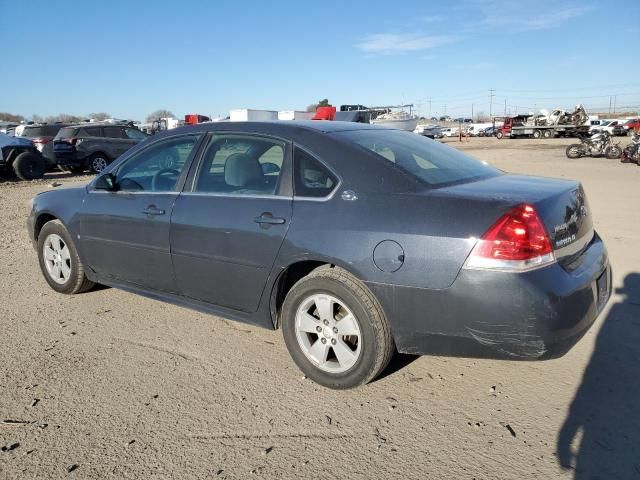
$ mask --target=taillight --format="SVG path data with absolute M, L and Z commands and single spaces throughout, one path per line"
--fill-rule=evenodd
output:
M 549 236 L 537 212 L 533 206 L 523 204 L 514 208 L 500 218 L 478 241 L 471 253 L 466 264 L 466 268 L 476 268 L 521 271 L 534 269 L 554 262 L 555 258 Z
M 35 144 L 39 144 L 43 145 L 49 143 L 50 141 L 50 140 L 46 138 L 36 137 L 37 138 L 33 138 L 32 141 Z

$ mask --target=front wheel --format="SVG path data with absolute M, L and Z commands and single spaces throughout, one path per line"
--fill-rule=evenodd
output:
M 366 286 L 346 271 L 338 267 L 322 266 L 296 283 L 286 296 L 281 313 L 283 336 L 288 350 L 298 367 L 310 378 L 323 386 L 335 389 L 348 389 L 367 383 L 379 375 L 387 365 L 395 350 L 388 322 L 380 304 Z
M 502 139 L 504 136 L 503 132 L 500 131 L 496 133 L 496 138 L 498 139 Z
M 604 153 L 608 159 L 617 159 L 621 157 L 622 155 L 622 151 L 621 147 L 617 145 L 614 145 L 607 149 L 608 150 Z
M 582 145 L 578 144 L 572 144 L 567 147 L 565 152 L 567 157 L 573 159 L 578 158 L 584 155 L 583 148 L 582 150 Z
M 46 280 L 52 289 L 60 293 L 71 294 L 80 293 L 91 289 L 94 283 L 85 276 L 85 269 L 79 257 L 76 249 L 67 230 L 59 220 L 51 220 L 43 226 L 38 237 L 38 257 L 41 270 Z

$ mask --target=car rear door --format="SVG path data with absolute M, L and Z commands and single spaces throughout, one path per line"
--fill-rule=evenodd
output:
M 90 187 L 83 204 L 80 216 L 80 244 L 86 263 L 103 278 L 135 285 L 146 289 L 170 292 L 176 292 L 170 253 L 170 218 L 179 190 L 184 182 L 189 164 L 203 135 L 194 134 L 170 137 L 151 144 L 126 160 L 115 169 L 117 190 L 113 191 L 100 190 Z
M 182 294 L 190 298 L 245 312 L 253 312 L 257 310 L 264 287 L 289 226 L 292 214 L 291 149 L 289 142 L 261 135 L 215 134 L 210 137 L 198 165 L 194 167 L 183 192 L 176 200 L 171 222 L 171 241 L 173 264 L 178 288 Z

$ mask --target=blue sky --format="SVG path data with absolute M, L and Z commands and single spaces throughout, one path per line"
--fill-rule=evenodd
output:
M 439 114 L 466 115 L 489 111 L 489 89 L 494 89 L 493 111 L 502 113 L 506 99 L 509 110 L 570 107 L 581 101 L 590 110 L 609 106 L 609 95 L 616 95 L 616 105 L 640 110 L 640 63 L 636 60 L 640 31 L 640 2 L 556 1 L 542 0 L 530 2 L 488 0 L 470 1 L 268 1 L 88 1 L 0 0 L 2 55 L 10 73 L 3 67 L 0 110 L 26 115 L 75 114 L 103 111 L 120 118 L 140 119 L 157 108 L 167 108 L 180 116 L 190 112 L 220 116 L 235 108 L 300 109 L 327 96 L 334 105 L 345 103 L 378 104 L 415 103 L 424 114 Z

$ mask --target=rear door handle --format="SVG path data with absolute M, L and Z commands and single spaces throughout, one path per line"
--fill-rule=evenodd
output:
M 144 211 L 143 209 L 143 213 L 147 215 L 163 215 L 165 214 L 165 210 L 157 208 L 155 205 L 149 205 Z
M 275 217 L 269 212 L 264 212 L 258 217 L 253 218 L 255 223 L 262 224 L 273 225 L 284 224 L 287 219 L 279 217 Z

